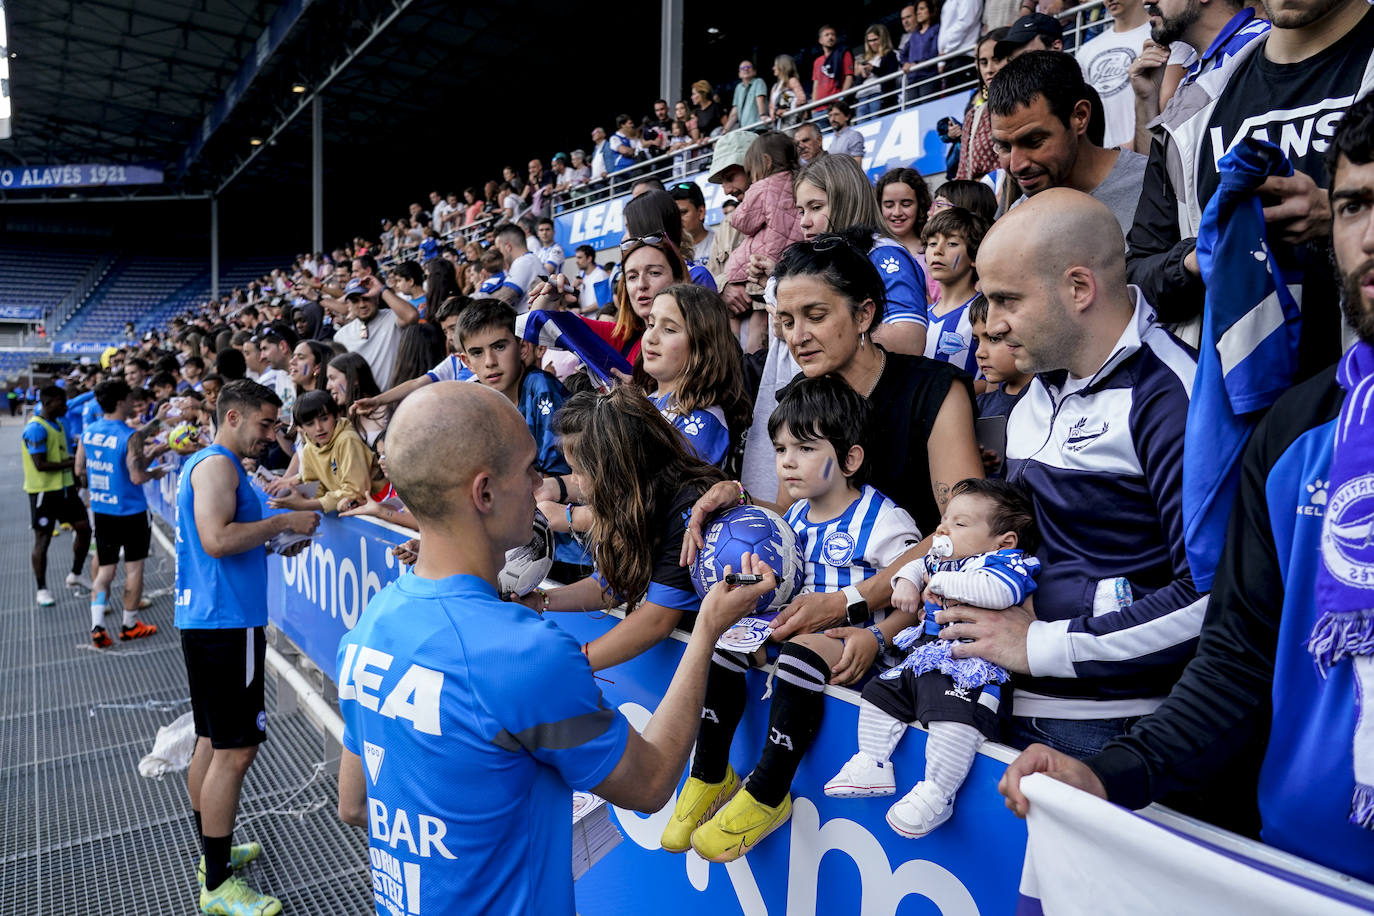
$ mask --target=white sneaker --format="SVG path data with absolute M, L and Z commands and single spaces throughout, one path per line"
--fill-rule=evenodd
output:
M 92 590 L 92 584 L 87 574 L 83 570 L 82 574 L 68 573 L 65 580 L 66 586 L 70 588 L 83 588 L 88 591 Z
M 953 800 L 945 798 L 942 792 L 934 783 L 923 780 L 899 801 L 890 808 L 886 816 L 887 823 L 896 833 L 909 838 L 919 838 L 929 834 L 952 816 Z
M 881 763 L 862 751 L 853 756 L 834 777 L 825 784 L 824 791 L 827 796 L 839 798 L 850 798 L 888 796 L 895 793 L 895 779 L 892 763 Z
M 55 599 L 48 589 L 38 589 L 36 596 L 36 602 L 39 607 L 50 607 L 55 605 Z

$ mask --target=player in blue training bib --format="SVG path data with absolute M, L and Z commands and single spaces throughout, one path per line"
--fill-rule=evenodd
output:
M 120 379 L 101 383 L 94 394 L 103 411 L 102 419 L 86 424 L 76 453 L 76 473 L 86 477 L 93 519 L 99 567 L 93 582 L 90 610 L 92 644 L 101 649 L 113 644 L 103 625 L 107 606 L 107 594 L 122 552 L 126 571 L 120 639 L 124 641 L 154 635 L 158 628 L 137 619 L 143 590 L 143 566 L 150 549 L 151 531 L 142 484 L 162 478 L 167 466 L 149 471 L 144 449 L 145 438 L 162 424 L 157 418 L 138 430 L 127 425 L 135 404 L 130 386 Z
M 281 401 L 271 389 L 243 378 L 224 385 L 217 402 L 218 425 L 214 442 L 191 457 L 181 469 L 177 498 L 175 606 L 181 637 L 197 740 L 188 775 L 188 789 L 203 852 L 199 869 L 201 910 L 212 914 L 270 916 L 281 912 L 281 901 L 252 889 L 233 873 L 262 852 L 257 842 L 233 846 L 232 834 L 243 779 L 267 733 L 264 694 L 265 628 L 267 611 L 265 543 L 281 534 L 310 535 L 319 521 L 313 512 L 285 512 L 263 518 L 262 506 L 243 469 L 242 459 L 260 456 L 274 440 Z M 289 554 L 309 545 L 301 539 L 282 551 Z

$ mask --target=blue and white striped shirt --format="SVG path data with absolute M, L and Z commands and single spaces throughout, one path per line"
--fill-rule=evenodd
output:
M 900 555 L 920 541 L 921 535 L 910 514 L 871 486 L 865 485 L 857 497 L 841 515 L 828 521 L 814 522 L 809 519 L 810 500 L 798 500 L 783 516 L 797 534 L 805 562 L 805 592 L 829 592 L 862 582 L 893 563 Z M 880 612 L 874 615 L 875 622 L 885 616 Z

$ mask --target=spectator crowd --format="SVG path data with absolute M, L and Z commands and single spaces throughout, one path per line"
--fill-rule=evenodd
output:
M 791 781 L 818 728 L 826 685 L 864 687 L 856 757 L 826 788 L 838 796 L 893 793 L 890 755 L 908 721 L 930 725 L 926 775 L 888 813 L 898 834 L 921 837 L 952 816 L 959 782 L 986 737 L 1026 750 L 1003 783 L 1010 805 L 1024 814 L 1018 776 L 1042 770 L 1135 808 L 1155 799 L 1374 882 L 1374 777 L 1356 695 L 1368 697 L 1373 568 L 1368 535 L 1374 427 L 1348 404 L 1374 374 L 1374 15 L 1364 1 L 1106 0 L 1110 16 L 1068 50 L 1055 0 L 919 2 L 901 11 L 899 40 L 875 24 L 855 55 L 825 26 L 810 74 L 781 54 L 768 81 L 746 59 L 729 94 L 698 81 L 685 101 L 656 100 L 651 115 L 592 131 L 593 145 L 456 194 L 435 192 L 372 239 L 308 256 L 77 371 L 67 396 L 122 378 L 133 392 L 127 422 L 141 427 L 170 410 L 214 438 L 217 393 L 233 379 L 256 379 L 284 404 L 274 441 L 252 467 L 275 507 L 372 516 L 420 529 L 387 477 L 387 421 L 399 403 L 430 384 L 458 380 L 494 389 L 519 410 L 534 441 L 538 508 L 556 535 L 554 586 L 518 598 L 543 613 L 628 605 L 624 619 L 581 650 L 593 672 L 627 662 L 691 621 L 700 606 L 686 569 L 712 512 L 750 500 L 783 514 L 805 549 L 809 584 L 769 625 L 777 663 L 766 741 L 750 774 L 727 762 L 753 656 L 715 651 L 690 775 L 663 836 L 663 848 L 729 862 L 788 820 Z M 939 91 L 941 72 L 972 64 L 979 78 L 962 119 L 941 126 L 951 146 L 948 180 L 935 183 L 904 166 L 869 181 L 856 120 L 874 113 L 880 84 L 917 98 Z M 636 183 L 614 264 L 589 246 L 565 253 L 554 239 L 554 206 L 610 174 L 664 153 L 696 158 L 731 204 L 712 226 L 698 184 Z M 101 416 L 98 396 L 66 407 L 69 442 Z M 1017 584 L 1003 597 L 964 577 L 999 568 Z M 822 99 L 830 136 L 795 108 Z M 906 664 L 915 626 L 925 647 L 926 668 Z M 976 684 L 961 662 L 984 660 Z

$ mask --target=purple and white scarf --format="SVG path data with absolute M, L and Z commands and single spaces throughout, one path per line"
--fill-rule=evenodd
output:
M 1331 667 L 1349 660 L 1354 667 L 1356 719 L 1354 742 L 1355 791 L 1349 821 L 1358 826 L 1374 830 L 1374 344 L 1360 340 L 1342 357 L 1337 370 L 1336 380 L 1347 393 L 1336 427 L 1327 503 L 1321 538 L 1321 563 L 1316 576 L 1316 604 L 1321 613 L 1307 645 L 1323 678 Z

